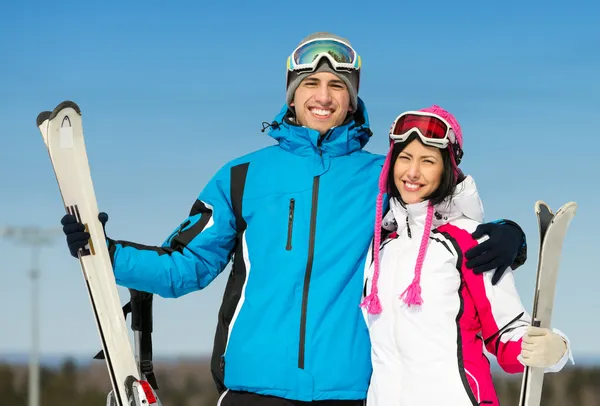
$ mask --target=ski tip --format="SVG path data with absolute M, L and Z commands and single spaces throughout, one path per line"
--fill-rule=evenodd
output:
M 548 207 L 548 206 L 543 200 L 539 200 L 535 202 L 535 207 L 536 211 L 541 207 L 546 206 L 544 207 Z
M 542 213 L 550 214 L 552 215 L 553 213 L 549 206 L 544 201 L 540 200 L 539 200 L 535 202 L 535 207 L 534 209 L 536 214 L 538 214 L 538 215 Z
M 572 201 L 565 204 L 557 211 L 557 215 L 560 214 L 572 213 L 573 217 L 577 211 L 578 206 L 576 202 Z
M 40 113 L 39 113 L 37 117 L 36 122 L 37 127 L 38 127 L 45 121 L 49 119 L 52 113 L 49 111 L 44 111 Z
M 58 105 L 53 111 L 48 119 L 51 120 L 57 116 L 60 112 L 62 110 L 66 108 L 70 108 L 74 109 L 77 113 L 77 114 L 81 114 L 81 110 L 77 104 L 71 101 L 64 101 Z

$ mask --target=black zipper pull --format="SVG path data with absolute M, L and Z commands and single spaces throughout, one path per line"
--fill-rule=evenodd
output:
M 332 133 L 332 129 L 330 129 L 324 134 L 319 136 L 319 137 L 317 141 L 317 147 L 321 158 L 323 157 L 322 146 L 323 141 L 327 140 L 331 134 Z
M 287 239 L 286 250 L 290 251 L 292 248 L 292 237 L 293 223 L 295 207 L 295 199 L 291 198 L 289 204 L 288 225 L 288 232 Z
M 180 225 L 171 235 L 168 240 L 169 244 L 173 241 L 173 239 L 181 233 L 184 228 L 188 226 L 191 222 L 189 219 L 180 224 Z
M 181 224 L 178 230 L 177 234 L 181 233 L 184 228 L 188 226 L 191 222 L 190 220 L 186 220 L 185 222 Z
M 406 220 L 406 225 L 409 238 L 412 238 L 411 234 L 411 230 L 409 224 L 409 218 L 407 213 Z

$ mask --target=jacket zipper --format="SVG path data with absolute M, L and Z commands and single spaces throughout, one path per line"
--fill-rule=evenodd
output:
M 298 366 L 300 369 L 304 369 L 305 353 L 306 323 L 310 280 L 314 257 L 314 251 L 316 227 L 316 221 L 320 176 L 314 176 L 313 181 L 312 199 L 311 210 L 309 239 L 307 265 L 305 274 L 301 309 L 300 332 Z M 322 150 L 321 148 L 322 142 L 330 135 L 331 131 L 330 129 L 328 132 L 320 136 L 317 142 L 317 146 L 319 153 L 319 155 L 322 159 Z
M 409 224 L 409 219 L 408 210 L 406 210 L 406 226 L 409 239 L 410 238 L 412 238 L 411 234 L 411 230 Z
M 289 204 L 288 225 L 288 230 L 287 239 L 286 250 L 290 251 L 292 248 L 292 237 L 293 223 L 295 207 L 295 199 L 291 198 Z
M 315 237 L 318 196 L 320 177 L 316 176 L 313 180 L 312 201 L 310 223 L 310 229 L 307 264 L 304 281 L 301 312 L 300 329 L 299 353 L 298 360 L 298 367 L 304 370 L 305 348 L 306 324 L 309 288 L 314 256 Z

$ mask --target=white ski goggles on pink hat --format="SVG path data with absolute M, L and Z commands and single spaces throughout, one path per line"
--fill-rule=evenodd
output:
M 408 111 L 399 115 L 394 121 L 390 129 L 389 137 L 395 143 L 406 141 L 413 132 L 418 134 L 423 144 L 443 149 L 447 148 L 450 143 L 452 150 L 456 164 L 458 165 L 462 159 L 463 153 L 462 149 L 457 142 L 456 134 L 449 123 L 445 119 L 438 115 L 430 112 L 416 111 Z

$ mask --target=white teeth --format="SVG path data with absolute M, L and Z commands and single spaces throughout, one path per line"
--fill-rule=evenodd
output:
M 321 116 L 327 116 L 331 114 L 331 112 L 330 110 L 316 109 L 311 109 L 311 112 L 316 115 Z
M 405 182 L 405 186 L 409 189 L 412 190 L 416 190 L 421 187 L 417 184 L 408 183 L 410 182 Z

